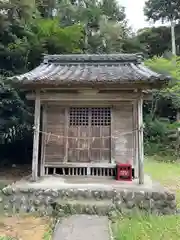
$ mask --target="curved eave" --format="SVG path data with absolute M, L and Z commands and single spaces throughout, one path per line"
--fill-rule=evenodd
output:
M 142 84 L 142 86 L 148 84 L 152 85 L 155 88 L 159 88 L 164 85 L 168 84 L 171 78 L 167 76 L 156 73 L 147 68 L 142 64 L 136 64 L 132 63 L 126 64 L 100 64 L 97 65 L 93 64 L 84 65 L 86 64 L 70 64 L 66 65 L 64 64 L 58 65 L 60 64 L 49 63 L 51 64 L 42 64 L 38 66 L 38 67 L 27 73 L 17 76 L 11 78 L 14 82 L 16 84 L 24 88 L 30 88 L 66 86 L 68 87 L 81 85 L 86 86 L 94 86 L 105 85 L 103 86 L 115 85 L 121 87 L 125 84 L 127 85 L 132 84 L 130 85 Z
M 153 89 L 160 89 L 167 86 L 168 85 L 168 81 L 166 80 L 155 82 L 153 81 L 152 83 L 151 81 L 147 82 L 142 81 L 134 82 L 123 82 L 116 84 L 118 83 L 96 83 L 98 84 L 90 83 L 67 83 L 43 83 L 43 84 L 39 82 L 37 83 L 23 83 L 22 85 L 22 82 L 16 83 L 14 86 L 19 88 L 23 90 L 31 90 L 40 89 L 38 90 L 45 89 L 56 89 L 60 88 L 65 89 L 69 88 L 74 88 L 78 89 L 83 88 L 89 88 L 110 89 L 108 88 L 115 89 L 140 89 L 144 90 Z

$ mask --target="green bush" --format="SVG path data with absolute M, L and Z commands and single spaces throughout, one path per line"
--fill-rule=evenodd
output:
M 144 120 L 145 127 L 144 132 L 144 140 L 145 154 L 150 155 L 156 155 L 154 154 L 163 155 L 175 155 L 176 139 L 177 139 L 176 130 L 179 124 L 175 123 L 169 123 L 171 122 L 167 119 L 158 118 L 152 119 L 150 115 L 147 115 Z
M 4 161 L 11 163 L 24 162 L 25 164 L 27 159 L 31 158 L 31 152 L 29 155 L 29 150 L 32 144 L 32 136 L 33 112 L 32 108 L 29 104 L 25 98 L 25 94 L 12 86 L 12 84 L 4 77 L 0 75 L 0 150 L 1 154 L 0 165 L 4 165 Z M 20 148 L 22 150 L 16 150 Z

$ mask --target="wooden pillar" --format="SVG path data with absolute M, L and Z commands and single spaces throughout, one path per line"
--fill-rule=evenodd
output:
M 47 135 L 46 135 L 42 133 L 41 144 L 41 161 L 40 172 L 40 176 L 44 176 L 45 174 L 45 155 L 46 139 Z M 47 127 L 46 121 L 47 123 L 47 107 L 48 106 L 44 105 L 42 107 L 42 132 L 46 132 L 47 131 L 46 127 Z
M 116 144 L 115 136 L 116 138 L 114 131 L 115 127 L 114 129 L 114 115 L 115 107 L 113 104 L 111 107 L 111 127 L 110 125 L 111 129 L 110 128 L 111 136 L 111 144 L 110 142 L 111 150 L 111 156 L 110 163 L 114 164 L 115 162 L 116 164 L 115 157 L 115 142 Z
M 139 184 L 143 184 L 144 182 L 144 154 L 143 137 L 143 101 L 142 94 L 141 96 L 138 100 L 138 131 L 138 169 L 139 175 L 138 173 L 139 180 Z
M 65 110 L 65 138 L 63 139 L 65 144 L 64 145 L 65 148 L 64 161 L 66 164 L 68 161 L 68 146 L 69 142 L 68 138 L 69 124 L 69 108 L 66 107 Z
M 139 163 L 138 145 L 138 123 L 137 125 L 138 121 L 138 104 L 137 100 L 135 100 L 133 106 L 133 135 L 134 145 L 133 143 L 134 151 L 134 166 L 135 178 L 138 178 L 139 176 L 139 167 L 138 169 L 139 164 L 138 161 Z
M 38 168 L 38 163 L 39 143 L 39 139 L 40 121 L 40 95 L 39 91 L 36 91 L 35 104 L 34 122 L 34 131 L 33 148 L 32 166 L 32 180 L 35 181 L 37 180 Z

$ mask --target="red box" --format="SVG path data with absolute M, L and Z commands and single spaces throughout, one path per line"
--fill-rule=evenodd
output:
M 130 164 L 117 164 L 116 179 L 116 180 L 121 181 L 132 181 L 132 165 Z

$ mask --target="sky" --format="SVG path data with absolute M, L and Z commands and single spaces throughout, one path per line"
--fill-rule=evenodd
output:
M 145 3 L 146 0 L 118 0 L 120 4 L 126 8 L 126 13 L 128 21 L 129 19 L 129 24 L 135 31 L 142 28 L 147 27 L 153 26 L 152 22 L 151 24 L 147 22 L 146 23 L 146 19 L 144 15 L 143 10 Z M 160 24 L 160 23 L 155 24 L 155 26 L 161 25 Z

